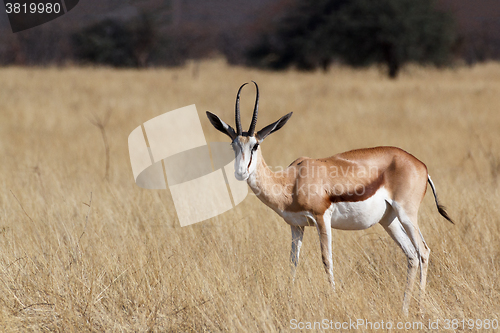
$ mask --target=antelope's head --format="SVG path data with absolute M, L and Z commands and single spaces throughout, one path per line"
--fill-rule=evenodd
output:
M 236 179 L 243 181 L 247 179 L 256 169 L 258 161 L 258 155 L 259 147 L 262 142 L 267 136 L 283 127 L 293 113 L 287 114 L 275 122 L 263 128 L 259 131 L 255 132 L 258 114 L 259 92 L 258 85 L 253 81 L 256 88 L 256 99 L 251 124 L 248 132 L 242 132 L 239 103 L 241 90 L 247 83 L 243 84 L 239 89 L 236 98 L 235 115 L 236 131 L 229 125 L 223 121 L 216 115 L 208 111 L 206 112 L 209 119 L 212 124 L 216 129 L 230 137 L 232 141 L 231 145 L 235 153 L 235 175 Z

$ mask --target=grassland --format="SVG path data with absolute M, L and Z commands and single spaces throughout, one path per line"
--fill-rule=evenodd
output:
M 118 70 L 95 68 L 0 69 L 0 327 L 6 331 L 202 331 L 273 332 L 290 330 L 290 321 L 311 322 L 327 319 L 337 322 L 364 319 L 374 322 L 431 321 L 450 319 L 500 319 L 500 64 L 442 70 L 409 67 L 396 82 L 388 79 L 375 68 L 357 71 L 334 67 L 329 73 L 267 72 L 231 66 L 216 60 L 176 69 Z M 441 199 L 457 223 L 453 226 L 440 216 L 429 193 L 420 209 L 420 227 L 432 251 L 424 315 L 419 315 L 414 301 L 408 319 L 401 316 L 401 308 L 406 276 L 406 257 L 380 226 L 357 232 L 333 231 L 335 293 L 330 291 L 322 265 L 316 231 L 307 228 L 295 285 L 291 285 L 288 259 L 291 235 L 288 225 L 251 195 L 235 209 L 210 220 L 181 229 L 168 191 L 141 190 L 134 183 L 128 155 L 127 136 L 136 126 L 153 117 L 176 108 L 196 103 L 208 142 L 228 140 L 208 124 L 203 112 L 210 109 L 232 124 L 235 93 L 242 81 L 257 80 L 261 89 L 259 128 L 293 110 L 294 115 L 283 129 L 267 138 L 262 148 L 268 165 L 287 165 L 298 156 L 323 157 L 354 148 L 383 145 L 396 145 L 414 154 L 427 165 Z M 105 128 L 110 150 L 109 178 L 105 179 L 105 151 L 100 131 L 88 119 L 103 118 L 110 112 L 109 121 Z M 252 88 L 242 93 L 243 125 L 248 126 L 254 99 Z

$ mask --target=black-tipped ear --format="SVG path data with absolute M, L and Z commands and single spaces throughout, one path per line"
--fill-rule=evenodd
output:
M 216 115 L 208 111 L 206 111 L 207 116 L 212 125 L 218 130 L 223 133 L 227 135 L 233 140 L 237 137 L 236 133 L 232 127 L 224 122 Z
M 284 126 L 291 116 L 292 116 L 293 112 L 290 113 L 282 117 L 277 121 L 265 127 L 259 131 L 258 131 L 256 136 L 259 142 L 263 140 L 270 134 L 278 130 Z

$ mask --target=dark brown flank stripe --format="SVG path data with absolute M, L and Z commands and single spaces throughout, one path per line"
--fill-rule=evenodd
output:
M 339 195 L 330 195 L 329 199 L 331 203 L 346 202 L 357 202 L 366 200 L 375 194 L 382 186 L 385 182 L 385 173 L 381 173 L 374 181 L 366 185 L 362 185 L 358 186 L 350 193 L 346 193 Z

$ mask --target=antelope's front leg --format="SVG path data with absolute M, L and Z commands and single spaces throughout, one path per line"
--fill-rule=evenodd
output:
M 327 274 L 329 282 L 332 288 L 335 289 L 335 284 L 333 274 L 332 248 L 332 242 L 331 219 L 325 211 L 325 216 L 317 216 L 316 219 L 317 223 L 316 224 L 319 236 L 322 256 L 322 260 Z
M 302 245 L 302 241 L 304 233 L 304 227 L 302 226 L 293 226 L 292 224 L 291 229 L 291 233 L 292 239 L 290 256 L 290 260 L 292 264 L 291 272 L 292 276 L 292 280 L 293 279 L 295 278 L 296 268 L 298 264 L 300 250 Z

